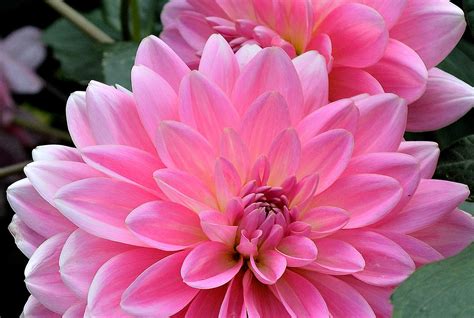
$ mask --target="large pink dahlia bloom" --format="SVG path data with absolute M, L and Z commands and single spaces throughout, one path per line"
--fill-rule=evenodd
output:
M 197 66 L 206 40 L 212 33 L 222 34 L 235 50 L 245 44 L 254 43 L 262 47 L 277 46 L 282 48 L 292 57 L 310 50 L 316 50 L 325 57 L 330 76 L 329 100 L 333 101 L 363 93 L 375 94 L 394 93 L 404 98 L 410 104 L 416 101 L 416 105 L 410 105 L 407 129 L 411 131 L 435 130 L 454 122 L 474 106 L 474 88 L 434 67 L 445 58 L 459 40 L 466 27 L 463 11 L 446 0 L 267 0 L 173 0 L 165 6 L 162 16 L 164 30 L 161 36 L 191 67 Z
M 141 43 L 132 72 L 133 93 L 94 82 L 83 92 L 73 93 L 67 104 L 68 127 L 77 148 L 54 145 L 39 147 L 33 153 L 34 162 L 25 168 L 26 178 L 8 188 L 8 199 L 16 214 L 10 227 L 19 247 L 30 259 L 25 271 L 26 285 L 32 295 L 25 307 L 24 316 L 103 317 L 358 317 L 390 317 L 389 293 L 419 266 L 456 254 L 473 240 L 474 220 L 456 207 L 469 195 L 466 185 L 431 179 L 439 152 L 435 143 L 402 141 L 407 115 L 406 101 L 392 94 L 364 95 L 327 104 L 328 83 L 324 57 L 312 50 L 292 60 L 281 48 L 243 47 L 236 55 L 222 36 L 212 35 L 204 49 L 198 70 L 192 71 L 164 42 L 152 36 Z

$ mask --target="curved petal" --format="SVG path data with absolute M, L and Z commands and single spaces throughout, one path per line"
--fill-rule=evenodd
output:
M 56 145 L 52 144 L 48 145 L 37 146 L 32 152 L 32 156 L 34 161 L 46 161 L 53 160 L 70 161 L 83 162 L 80 152 L 76 148 L 60 145 Z
M 358 0 L 358 2 L 362 3 L 375 9 L 382 15 L 385 21 L 387 28 L 390 29 L 394 25 L 395 25 L 406 7 L 406 5 L 409 0 Z
M 86 97 L 85 92 L 73 92 L 69 97 L 66 104 L 66 115 L 68 130 L 75 145 L 78 148 L 97 144 L 93 134 L 89 123 L 89 119 L 87 111 L 86 102 Z
M 286 258 L 278 252 L 271 250 L 265 250 L 267 251 L 260 252 L 256 260 L 252 255 L 250 261 L 248 265 L 250 269 L 254 275 L 261 283 L 269 285 L 274 284 L 282 276 L 285 271 L 287 265 Z
M 345 210 L 340 208 L 328 206 L 320 206 L 305 212 L 299 220 L 311 226 L 310 238 L 314 239 L 326 236 L 342 228 L 346 225 L 350 218 L 350 214 Z
M 216 196 L 221 210 L 225 210 L 228 202 L 230 200 L 239 194 L 242 186 L 240 177 L 238 172 L 234 166 L 230 162 L 223 158 L 219 158 L 216 160 L 214 176 L 215 182 Z
M 276 248 L 276 250 L 282 254 L 286 259 L 288 267 L 301 267 L 315 261 L 318 255 L 318 250 L 314 242 L 310 239 L 306 237 L 302 236 L 291 235 L 286 237 L 281 240 Z
M 46 56 L 46 50 L 45 45 L 41 39 L 42 35 L 41 30 L 32 26 L 26 26 L 15 30 L 9 34 L 6 38 L 2 39 L 2 49 L 17 61 L 22 64 L 32 69 L 35 68 L 42 63 Z
M 11 222 L 8 226 L 8 230 L 15 239 L 15 243 L 19 250 L 26 256 L 30 258 L 38 247 L 47 239 L 40 235 L 27 226 L 17 215 L 14 215 Z
M 366 94 L 375 95 L 384 93 L 384 89 L 377 79 L 368 72 L 362 69 L 346 67 L 335 67 L 331 72 L 329 76 L 329 99 L 332 101 L 336 101 L 340 99 L 352 97 L 361 94 Z
M 224 129 L 222 136 L 219 150 L 219 154 L 224 158 L 229 161 L 238 172 L 240 176 L 241 182 L 247 181 L 247 177 L 249 172 L 250 166 L 250 154 L 248 149 L 237 132 L 230 128 L 226 128 L 228 129 Z
M 434 174 L 440 153 L 440 150 L 437 143 L 433 142 L 423 141 L 405 141 L 401 143 L 398 152 L 404 153 L 409 155 L 415 158 L 418 162 L 420 173 L 421 178 L 428 179 L 432 178 Z
M 30 317 L 59 318 L 61 317 L 61 315 L 48 309 L 41 304 L 34 296 L 30 296 L 25 304 L 21 317 L 30 318 Z
M 293 176 L 296 172 L 300 164 L 301 150 L 301 145 L 297 133 L 294 129 L 290 128 L 283 131 L 274 139 L 269 149 L 268 158 L 270 165 L 270 174 L 267 183 L 269 185 L 278 186 L 282 184 L 289 176 Z
M 224 298 L 226 292 L 227 286 L 221 286 L 221 287 L 205 290 L 200 290 L 196 297 L 191 301 L 189 308 L 186 312 L 186 317 L 218 317 L 220 310 L 221 304 Z
M 235 276 L 229 284 L 220 308 L 219 314 L 219 318 L 233 317 L 236 318 L 247 318 L 246 311 L 244 300 L 243 277 L 242 271 Z

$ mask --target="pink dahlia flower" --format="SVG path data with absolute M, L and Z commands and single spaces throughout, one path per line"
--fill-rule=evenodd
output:
M 223 37 L 213 34 L 204 48 L 198 70 L 193 71 L 162 41 L 152 36 L 141 42 L 132 73 L 133 93 L 94 82 L 85 91 L 72 94 L 67 105 L 68 127 L 77 148 L 54 145 L 40 147 L 33 151 L 34 162 L 25 168 L 26 178 L 8 188 L 8 199 L 16 214 L 10 227 L 19 247 L 30 259 L 25 271 L 27 288 L 32 294 L 24 309 L 25 316 L 108 317 L 387 317 L 391 315 L 390 292 L 418 267 L 458 253 L 473 240 L 474 224 L 472 217 L 456 207 L 469 196 L 466 185 L 431 179 L 440 150 L 431 142 L 402 142 L 407 116 L 406 101 L 392 94 L 364 95 L 327 104 L 328 84 L 325 58 L 312 50 L 292 60 L 281 48 L 244 47 L 235 54 Z
M 164 30 L 161 36 L 192 68 L 197 66 L 207 38 L 214 33 L 222 34 L 235 51 L 244 44 L 257 44 L 262 47 L 277 46 L 282 48 L 292 57 L 310 50 L 316 50 L 325 57 L 330 76 L 329 100 L 333 101 L 363 93 L 375 94 L 394 93 L 407 100 L 409 104 L 417 101 L 416 106 L 408 108 L 409 112 L 408 131 L 434 130 L 450 124 L 468 112 L 474 106 L 474 88 L 456 79 L 441 79 L 435 66 L 445 58 L 459 40 L 465 29 L 466 24 L 462 10 L 448 1 L 432 0 L 291 0 L 172 0 L 164 8 L 162 16 Z

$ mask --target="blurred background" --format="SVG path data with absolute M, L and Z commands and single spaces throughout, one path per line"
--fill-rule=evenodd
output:
M 23 280 L 23 272 L 28 259 L 16 248 L 13 239 L 7 228 L 14 213 L 6 203 L 5 190 L 13 182 L 24 177 L 21 168 L 31 157 L 31 150 L 42 144 L 57 144 L 72 145 L 66 128 L 65 107 L 67 98 L 72 91 L 83 90 L 91 79 L 113 84 L 118 83 L 125 87 L 130 87 L 130 70 L 138 43 L 144 37 L 150 34 L 159 34 L 161 28 L 159 15 L 166 0 L 92 0 L 84 1 L 76 0 L 64 1 L 83 14 L 111 38 L 114 43 L 100 43 L 90 38 L 77 29 L 43 1 L 33 0 L 1 0 L 0 5 L 0 252 L 2 263 L 0 274 L 0 286 L 2 290 L 0 300 L 0 317 L 18 317 L 28 296 Z M 444 160 L 450 160 L 461 138 L 474 134 L 474 110 L 460 121 L 442 130 L 420 134 L 406 134 L 408 140 L 432 140 L 438 142 L 442 150 L 440 168 Z M 474 49 L 472 25 L 467 30 L 461 42 L 440 67 L 474 86 Z M 474 20 L 474 1 L 454 0 L 456 4 L 464 9 L 469 20 Z M 464 176 L 453 176 L 441 168 L 437 173 L 437 177 L 467 183 Z M 17 63 L 21 66 L 20 70 L 5 70 L 10 58 L 18 58 Z M 29 57 L 15 56 L 14 49 L 30 53 Z M 464 209 L 474 211 L 472 204 L 467 202 Z M 127 8 L 120 5 L 124 2 L 128 3 Z M 6 83 L 18 80 L 15 85 Z M 16 78 L 8 78 L 13 72 Z M 4 54 L 8 48 L 10 56 Z

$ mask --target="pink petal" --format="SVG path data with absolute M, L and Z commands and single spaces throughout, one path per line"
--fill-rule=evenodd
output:
M 68 129 L 72 139 L 75 145 L 79 148 L 96 144 L 96 141 L 92 132 L 89 122 L 89 117 L 87 112 L 85 92 L 74 92 L 69 96 L 66 106 L 66 114 Z
M 268 92 L 273 91 L 280 93 L 288 105 L 291 121 L 294 123 L 301 118 L 303 111 L 303 94 L 298 75 L 289 57 L 282 49 L 273 47 L 264 49 L 255 56 L 243 69 L 235 85 L 232 97 L 234 103 L 240 114 L 245 113 L 253 102 L 261 95 Z
M 309 281 L 318 289 L 327 305 L 331 316 L 335 318 L 356 317 L 370 317 L 374 318 L 376 317 L 371 307 L 360 293 L 350 285 L 341 280 L 332 276 L 319 274 L 312 272 L 303 272 L 303 276 Z
M 327 206 L 328 207 L 321 206 L 312 209 L 304 213 L 300 220 L 305 223 L 311 226 L 311 232 L 310 237 L 313 239 L 323 237 L 329 235 L 334 232 L 342 228 L 346 225 L 350 218 L 350 214 L 345 210 L 340 208 Z
M 249 149 L 252 161 L 262 154 L 267 154 L 272 142 L 280 132 L 289 127 L 289 112 L 288 107 L 283 97 L 279 93 L 273 92 L 269 92 L 257 98 L 244 115 L 242 119 L 241 133 L 242 139 Z
M 160 188 L 170 201 L 183 205 L 196 212 L 199 212 L 204 210 L 217 209 L 218 205 L 214 196 L 209 190 L 207 186 L 201 182 L 198 178 L 180 171 L 168 169 L 161 169 L 155 172 L 154 176 Z
M 29 318 L 30 317 L 52 318 L 59 318 L 62 316 L 61 315 L 55 312 L 51 311 L 45 307 L 33 296 L 29 296 L 29 297 L 24 307 L 21 317 Z
M 365 261 L 365 265 L 364 270 L 353 274 L 353 276 L 369 284 L 379 286 L 390 286 L 399 284 L 409 276 L 415 269 L 415 265 L 409 255 L 398 245 L 384 236 L 374 232 L 366 231 L 352 231 L 338 234 L 337 238 L 345 241 L 354 246 L 362 255 Z
M 186 313 L 186 317 L 218 317 L 220 310 L 221 304 L 224 298 L 226 292 L 227 286 L 223 286 L 207 290 L 201 290 L 193 300 L 190 305 Z
M 344 241 L 330 238 L 325 238 L 316 241 L 315 243 L 318 248 L 318 256 L 315 262 L 308 265 L 304 268 L 306 269 L 332 275 L 345 275 L 359 272 L 363 270 L 365 266 L 365 261 L 362 255 L 350 244 Z
M 352 134 L 345 130 L 337 129 L 328 131 L 317 136 L 308 141 L 303 147 L 302 151 L 301 160 L 297 174 L 298 178 L 315 173 L 319 175 L 319 184 L 316 193 L 320 193 L 326 189 L 337 180 L 340 175 L 346 168 L 351 158 L 354 145 L 354 140 Z
M 405 99 L 410 103 L 418 99 L 424 92 L 426 88 L 426 84 L 428 77 L 428 72 L 423 62 L 416 52 L 406 45 L 396 40 L 390 39 L 384 55 L 376 64 L 366 69 L 369 73 L 377 79 L 387 93 L 393 93 Z
M 402 190 L 398 182 L 393 178 L 381 175 L 371 174 L 359 174 L 338 179 L 332 186 L 322 193 L 315 197 L 312 203 L 315 206 L 336 206 L 348 211 L 350 214 L 350 219 L 344 228 L 357 228 L 366 226 L 374 223 L 381 219 L 391 211 L 396 206 L 400 199 L 402 194 Z M 359 200 L 362 196 L 365 200 Z
M 143 65 L 152 70 L 166 80 L 167 80 L 171 87 L 178 91 L 179 85 L 183 76 L 187 74 L 190 70 L 182 60 L 174 53 L 172 49 L 161 40 L 155 36 L 149 36 L 142 41 L 138 49 L 135 61 L 135 65 Z
M 86 304 L 81 302 L 78 303 L 70 307 L 69 308 L 63 315 L 62 318 L 80 318 L 85 316 Z
M 460 118 L 473 108 L 474 104 L 474 88 L 451 75 L 437 68 L 432 68 L 429 73 L 427 88 L 423 96 L 408 107 L 408 115 L 407 130 L 416 132 L 440 129 L 454 122 Z
M 242 258 L 236 255 L 233 250 L 224 244 L 217 242 L 207 242 L 199 245 L 191 251 L 184 261 L 181 270 L 181 275 L 185 283 L 192 287 L 202 289 L 209 289 L 221 286 L 230 281 L 238 272 L 242 266 L 243 262 Z
M 396 24 L 399 18 L 406 7 L 408 0 L 358 0 L 358 2 L 362 3 L 371 7 L 377 10 L 379 14 L 383 16 L 386 25 L 389 30 L 394 24 Z
M 152 268 L 158 264 L 160 259 L 166 259 L 166 253 L 151 249 L 138 248 L 125 252 L 114 257 L 107 261 L 99 270 L 95 276 L 90 287 L 87 302 L 87 312 L 90 317 L 121 317 L 125 316 L 125 309 L 128 309 L 121 304 L 121 300 L 122 294 L 127 294 L 127 289 L 134 282 L 137 277 L 149 268 Z
M 413 236 L 425 242 L 434 248 L 446 257 L 454 256 L 468 246 L 474 241 L 474 222 L 472 216 L 469 214 L 460 210 L 456 209 L 448 215 L 432 226 L 411 234 Z
M 185 76 L 180 86 L 179 103 L 179 113 L 182 122 L 197 130 L 200 133 L 213 145 L 218 145 L 224 128 L 228 127 L 236 129 L 239 125 L 240 117 L 228 98 L 222 90 L 215 84 L 211 82 L 199 72 L 193 70 L 189 75 Z
M 232 128 L 224 129 L 220 145 L 220 155 L 231 163 L 238 172 L 240 176 L 242 182 L 247 181 L 247 177 L 249 172 L 250 158 L 249 151 L 239 135 Z
M 30 228 L 16 215 L 14 215 L 11 222 L 8 226 L 8 230 L 15 239 L 15 243 L 18 248 L 23 254 L 30 259 L 34 252 L 46 239 L 34 231 Z
M 183 11 L 179 17 L 178 16 L 177 27 L 179 31 L 182 36 L 195 51 L 200 52 L 202 51 L 208 38 L 214 33 L 215 33 L 213 29 L 210 25 L 206 20 L 204 15 L 198 12 L 194 11 Z
M 60 255 L 59 262 L 59 269 L 62 280 L 66 286 L 80 298 L 86 300 L 89 290 L 89 288 L 96 273 L 103 264 L 111 258 L 133 248 L 133 246 L 118 243 L 102 239 L 89 234 L 81 230 L 75 230 L 69 237 L 65 243 Z
M 173 251 L 187 248 L 197 244 L 206 239 L 201 229 L 199 217 L 192 211 L 178 204 L 165 201 L 152 201 L 144 204 L 132 211 L 128 216 L 126 220 L 126 224 L 137 237 L 151 246 L 166 251 Z
M 9 34 L 6 38 L 2 39 L 2 49 L 18 62 L 31 69 L 35 68 L 42 63 L 46 56 L 46 49 L 41 37 L 42 37 L 41 30 L 32 26 L 26 26 L 15 30 Z
M 199 71 L 214 83 L 218 85 L 227 96 L 231 95 L 235 82 L 240 72 L 239 66 L 236 58 L 232 50 L 225 39 L 219 35 L 212 35 L 208 40 L 204 48 L 199 65 Z
M 145 189 L 149 189 L 156 194 L 160 192 L 153 178 L 153 172 L 164 166 L 158 158 L 140 149 L 119 145 L 101 145 L 88 147 L 80 149 L 84 159 L 88 165 L 112 177 L 126 182 L 130 182 Z
M 243 70 L 244 68 L 262 49 L 260 46 L 254 44 L 250 44 L 242 47 L 237 51 L 235 55 L 237 59 L 240 69 Z
M 391 37 L 408 45 L 418 53 L 425 63 L 428 69 L 433 67 L 443 60 L 458 42 L 464 32 L 466 25 L 463 12 L 460 8 L 448 1 L 430 0 L 414 0 L 408 1 L 407 6 L 396 25 L 390 31 Z
M 229 284 L 220 308 L 219 318 L 233 317 L 238 318 L 246 318 L 246 309 L 244 303 L 243 277 L 242 272 L 235 276 Z
M 385 151 L 392 152 L 397 150 L 402 140 L 405 129 L 407 112 L 406 101 L 392 94 L 381 94 L 381 95 L 369 97 L 360 101 L 356 101 L 356 105 L 359 109 L 360 113 L 358 130 L 355 135 L 356 146 L 355 147 L 355 155 L 371 152 L 383 152 Z
M 106 178 L 90 178 L 75 182 L 63 187 L 57 194 L 55 198 L 55 204 L 61 212 L 65 216 L 80 228 L 94 235 L 110 240 L 140 246 L 148 246 L 136 238 L 125 225 L 125 219 L 133 209 L 146 202 L 157 200 L 156 196 L 152 195 L 145 191 L 129 183 L 117 180 Z
M 282 304 L 279 299 L 277 299 L 269 288 L 265 285 L 260 283 L 252 274 L 248 269 L 243 278 L 243 290 L 245 306 L 247 310 L 248 317 L 251 318 L 270 317 L 289 318 L 290 316 L 288 312 Z
M 467 186 L 462 184 L 441 180 L 422 179 L 416 191 L 408 203 L 399 214 L 389 221 L 381 225 L 380 228 L 386 230 L 404 234 L 414 232 L 422 229 L 433 224 L 451 212 L 469 196 L 469 190 Z
M 200 291 L 190 287 L 184 283 L 180 273 L 180 269 L 185 258 L 189 254 L 186 250 L 164 258 L 146 269 L 128 288 L 123 294 L 121 303 L 121 307 L 128 313 L 139 316 L 153 316 L 159 313 L 165 316 L 170 316 L 177 313 L 187 305 L 195 296 Z M 155 287 L 160 286 L 160 288 Z
M 52 205 L 54 205 L 53 199 L 57 191 L 62 187 L 77 180 L 81 180 L 86 178 L 103 176 L 102 174 L 83 163 L 64 161 L 39 161 L 28 164 L 24 169 L 28 179 L 36 190 L 46 201 Z
M 417 141 L 410 141 L 406 142 L 402 142 L 397 152 L 405 153 L 414 157 L 418 162 L 419 167 L 420 171 L 420 176 L 425 179 L 429 179 L 432 178 L 435 171 L 439 156 L 440 150 L 437 143 L 433 142 Z
M 271 250 L 265 250 L 267 251 L 260 252 L 256 260 L 252 255 L 248 264 L 250 269 L 254 275 L 261 283 L 269 285 L 274 284 L 284 273 L 287 265 L 286 258 L 278 252 Z
M 76 148 L 60 145 L 42 145 L 44 146 L 39 146 L 32 150 L 32 156 L 34 161 L 46 161 L 53 160 L 70 161 L 83 162 L 80 152 Z
M 215 154 L 213 147 L 209 143 L 203 136 L 188 126 L 180 122 L 168 121 L 162 121 L 158 129 L 157 140 L 157 148 L 160 158 L 166 167 L 185 171 L 195 176 L 200 177 L 205 180 L 210 179 L 209 172 L 213 170 L 214 166 Z
M 331 72 L 329 76 L 329 99 L 332 101 L 336 101 L 343 98 L 347 98 L 361 94 L 366 93 L 371 95 L 375 95 L 384 93 L 384 89 L 374 76 L 364 70 L 356 68 L 344 67 L 335 67 Z
M 388 41 L 388 32 L 383 19 L 374 9 L 357 3 L 347 3 L 339 6 L 327 16 L 318 28 L 318 33 L 327 33 L 331 39 L 333 49 L 332 53 L 335 65 L 339 65 L 353 67 L 364 67 L 372 65 L 382 57 Z
M 2 77 L 8 84 L 9 89 L 15 93 L 24 94 L 33 94 L 37 93 L 42 89 L 44 84 L 43 81 L 32 69 L 16 60 L 12 57 L 5 53 L 0 50 L 0 64 L 2 68 Z
M 286 258 L 288 268 L 289 267 L 301 267 L 310 263 L 314 261 L 318 255 L 318 250 L 314 242 L 310 239 L 306 237 L 302 236 L 291 235 L 286 237 L 281 240 L 276 249 Z
M 237 196 L 242 186 L 240 177 L 238 172 L 235 168 L 230 162 L 223 158 L 218 158 L 216 161 L 214 176 L 215 180 L 216 196 L 221 210 L 225 210 L 227 205 L 228 201 Z
M 301 146 L 297 133 L 294 129 L 290 128 L 281 132 L 274 140 L 271 145 L 269 150 L 268 157 L 270 165 L 270 175 L 267 184 L 277 186 L 282 184 L 285 179 L 295 174 L 300 164 Z
M 311 284 L 308 280 L 297 274 L 291 271 L 286 271 L 284 275 L 272 286 L 273 290 L 292 317 L 306 317 L 310 318 L 325 317 L 329 316 L 328 308 L 323 298 L 320 293 L 313 284 Z
M 159 37 L 170 46 L 183 61 L 184 63 L 188 65 L 194 69 L 198 67 L 199 63 L 199 57 L 195 49 L 190 46 L 188 42 L 185 41 L 183 37 L 180 33 L 178 29 L 173 28 L 169 28 L 162 31 Z M 162 17 L 164 14 L 162 12 Z
M 320 108 L 328 103 L 328 74 L 326 65 L 326 61 L 322 55 L 314 51 L 310 51 L 300 55 L 292 60 L 299 77 L 303 91 L 304 99 L 304 107 L 303 114 L 305 115 L 316 109 Z
M 239 228 L 228 224 L 232 224 L 226 215 L 219 211 L 205 211 L 198 214 L 201 220 L 201 224 L 202 230 L 211 241 L 220 242 L 225 244 L 233 248 L 235 244 L 237 229 Z
M 64 232 L 70 232 L 77 228 L 63 216 L 60 213 L 57 209 L 52 206 L 42 198 L 27 179 L 23 179 L 16 182 L 7 189 L 7 200 L 19 219 L 34 232 L 43 237 L 48 238 L 56 234 Z
M 178 120 L 177 95 L 175 91 L 164 78 L 145 66 L 140 65 L 132 67 L 131 79 L 134 95 L 137 105 L 137 110 L 141 121 L 151 140 L 155 141 L 156 131 L 161 120 Z
M 50 310 L 62 314 L 68 309 L 68 307 L 77 301 L 76 297 L 63 283 L 60 277 L 59 270 L 59 257 L 64 244 L 68 236 L 68 233 L 62 233 L 54 236 L 45 241 L 35 252 L 28 263 L 25 269 L 25 283 L 27 288 L 34 297 L 43 305 Z

